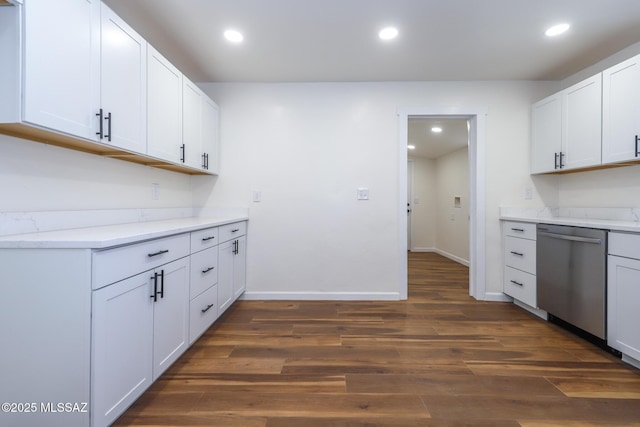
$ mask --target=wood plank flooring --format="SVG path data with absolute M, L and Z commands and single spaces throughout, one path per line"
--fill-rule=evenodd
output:
M 409 253 L 409 300 L 397 302 L 365 302 L 239 301 L 116 422 L 117 426 L 329 427 L 346 426 L 415 427 L 419 426 L 568 427 L 640 426 L 640 372 L 589 343 L 508 303 L 478 302 L 468 296 L 468 268 L 433 253 Z

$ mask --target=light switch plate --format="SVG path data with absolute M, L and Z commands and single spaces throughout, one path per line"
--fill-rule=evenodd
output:
M 369 189 L 365 187 L 361 187 L 357 188 L 357 200 L 369 200 Z

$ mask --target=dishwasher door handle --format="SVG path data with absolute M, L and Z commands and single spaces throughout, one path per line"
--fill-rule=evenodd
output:
M 596 238 L 591 238 L 560 234 L 540 231 L 538 231 L 538 235 L 553 238 L 564 240 L 579 242 L 583 243 L 602 244 L 602 239 Z

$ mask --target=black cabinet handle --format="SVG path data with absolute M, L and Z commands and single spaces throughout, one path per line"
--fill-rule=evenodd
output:
M 104 120 L 108 121 L 107 130 L 108 133 L 104 135 L 105 139 L 106 137 L 108 141 L 111 142 L 112 118 L 112 114 L 110 111 L 104 119 Z
M 180 147 L 181 153 L 180 161 L 183 163 L 185 162 L 185 158 L 186 150 L 184 142 Z
M 564 165 L 563 160 L 565 156 L 566 155 L 562 152 L 560 152 L 559 159 L 559 167 L 560 169 L 564 168 L 565 164 Z
M 212 236 L 203 238 L 202 237 L 202 241 L 208 241 L 216 238 L 214 237 L 216 236 Z
M 206 308 L 201 310 L 202 313 L 206 313 L 209 310 L 215 305 L 213 304 L 208 304 Z
M 233 229 L 232 228 L 231 233 L 234 233 L 240 231 L 240 229 Z
M 523 284 L 518 282 L 514 280 L 510 280 L 510 282 L 518 286 L 522 287 L 524 286 Z
M 97 134 L 101 140 L 102 140 L 104 136 L 103 130 L 103 110 L 101 107 L 99 110 L 99 113 L 96 113 L 96 115 L 99 119 L 99 131 L 95 133 Z
M 512 231 L 520 232 L 524 232 L 525 230 L 521 228 L 511 228 Z
M 150 278 L 154 281 L 154 289 L 153 294 L 149 297 L 152 298 L 153 298 L 154 302 L 157 302 L 157 298 L 158 292 L 157 288 L 158 282 L 158 273 L 156 272 L 153 277 Z
M 240 241 L 236 240 L 234 242 L 234 249 L 233 253 L 237 255 L 239 252 L 239 242 Z
M 510 251 L 510 253 L 520 257 L 524 256 L 524 254 L 519 252 L 514 251 Z
M 209 166 L 208 159 L 208 155 L 207 153 L 203 153 L 202 156 L 202 168 L 206 170 L 208 170 Z
M 210 267 L 204 270 L 202 270 L 203 275 L 204 274 L 207 273 L 215 268 L 216 267 Z
M 554 169 L 558 169 L 558 163 L 559 153 L 555 152 L 557 153 L 554 153 Z
M 150 253 L 149 252 L 148 257 L 154 257 L 159 255 L 164 254 L 169 252 L 169 250 L 162 250 L 154 253 Z
M 639 139 L 640 139 L 638 135 L 636 135 L 635 138 L 635 157 L 636 157 L 640 156 L 639 147 Z

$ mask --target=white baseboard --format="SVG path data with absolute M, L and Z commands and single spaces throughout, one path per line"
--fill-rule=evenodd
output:
M 539 317 L 544 320 L 547 320 L 548 318 L 547 312 L 530 306 L 516 299 L 513 299 L 514 304 L 523 309 Z
M 486 292 L 484 295 L 484 301 L 499 302 L 511 302 L 512 298 L 508 296 L 501 292 Z
M 622 361 L 638 369 L 640 369 L 640 360 L 636 360 L 636 359 L 623 353 L 622 356 Z
M 436 248 L 414 248 L 410 250 L 413 252 L 433 252 L 443 256 L 461 264 L 469 268 L 469 261 L 447 252 Z
M 396 301 L 400 300 L 400 295 L 396 292 L 368 292 L 370 293 L 360 292 L 253 292 L 247 291 L 240 298 L 244 300 L 296 300 L 319 301 L 325 300 L 332 301 Z

